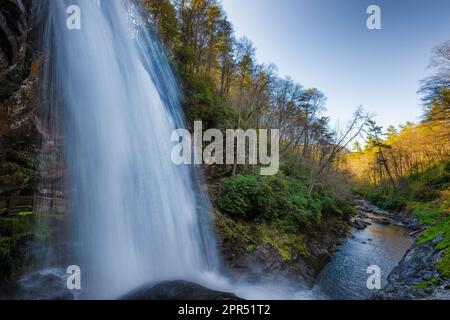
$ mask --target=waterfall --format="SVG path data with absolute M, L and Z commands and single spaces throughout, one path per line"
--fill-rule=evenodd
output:
M 48 0 L 48 21 L 43 41 L 47 53 L 44 81 L 44 105 L 56 120 L 54 125 L 60 130 L 64 140 L 65 192 L 70 200 L 68 205 L 71 225 L 69 238 L 76 244 L 71 262 L 81 267 L 82 282 L 88 298 L 115 298 L 147 282 L 175 279 L 197 279 L 203 272 L 217 269 L 216 243 L 211 228 L 210 204 L 199 182 L 199 174 L 192 168 L 176 166 L 171 162 L 171 135 L 174 130 L 184 126 L 178 86 L 167 59 L 157 40 L 143 25 L 134 1 L 119 0 L 109 1 L 87 0 Z M 67 26 L 67 8 L 75 4 L 80 7 L 81 29 L 70 30 Z

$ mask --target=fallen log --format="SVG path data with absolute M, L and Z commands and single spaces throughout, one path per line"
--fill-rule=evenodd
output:
M 409 236 L 413 236 L 427 229 L 428 228 L 424 227 L 420 229 L 412 232 L 408 234 Z

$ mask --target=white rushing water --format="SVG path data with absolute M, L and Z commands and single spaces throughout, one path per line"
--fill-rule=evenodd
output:
M 172 131 L 183 125 L 178 88 L 168 63 L 156 40 L 139 25 L 140 18 L 131 1 L 59 0 L 48 1 L 49 21 L 44 41 L 49 56 L 46 78 L 50 107 L 58 116 L 63 128 L 68 181 L 77 252 L 73 263 L 80 265 L 88 298 L 115 298 L 147 282 L 181 278 L 189 280 L 199 278 L 203 272 L 214 270 L 217 266 L 215 241 L 210 230 L 209 204 L 190 168 L 174 166 L 170 158 L 173 144 L 170 139 Z M 70 30 L 66 27 L 68 6 L 76 4 L 81 8 L 81 29 Z

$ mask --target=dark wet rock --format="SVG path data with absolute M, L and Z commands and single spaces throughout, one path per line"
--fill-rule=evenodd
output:
M 264 243 L 257 246 L 253 252 L 248 252 L 234 257 L 226 262 L 234 274 L 242 278 L 256 280 L 262 277 L 266 279 L 274 279 L 281 275 L 291 278 L 296 281 L 305 281 L 312 283 L 316 275 L 316 272 L 313 267 L 311 261 L 307 261 L 296 249 L 292 248 L 291 253 L 291 259 L 283 261 L 278 249 L 270 244 Z M 311 250 L 316 254 L 320 254 L 325 255 L 327 259 L 330 254 L 326 251 L 315 247 Z
M 282 262 L 278 254 L 277 249 L 273 245 L 269 244 L 264 244 L 257 247 L 252 256 L 254 259 L 255 264 L 258 264 L 263 266 L 266 271 L 272 271 L 281 267 Z
M 371 207 L 366 200 L 365 200 L 361 198 L 359 199 L 354 199 L 354 203 L 356 211 L 358 212 L 360 211 L 365 212 L 369 212 L 371 211 Z
M 392 212 L 387 211 L 372 205 L 368 205 L 369 211 L 376 215 L 388 217 L 392 218 L 393 217 L 398 217 L 399 215 L 398 213 Z
M 376 220 L 375 222 L 382 225 L 387 225 L 391 224 L 391 222 L 387 220 Z
M 422 226 L 419 219 L 416 217 L 411 217 L 410 220 L 410 224 L 409 224 L 411 229 L 414 231 L 419 230 L 423 227 Z
M 242 299 L 231 293 L 216 291 L 194 283 L 179 280 L 181 281 L 168 281 L 157 284 L 151 284 L 145 285 L 123 296 L 120 300 L 242 300 Z
M 358 217 L 365 219 L 366 219 L 370 216 L 368 216 L 368 212 L 363 210 L 357 210 L 357 213 Z
M 444 238 L 443 234 L 441 234 L 431 241 L 431 246 L 434 247 L 435 247 L 444 240 Z
M 368 222 L 363 219 L 355 217 L 350 221 L 350 225 L 359 230 L 365 229 L 370 223 Z

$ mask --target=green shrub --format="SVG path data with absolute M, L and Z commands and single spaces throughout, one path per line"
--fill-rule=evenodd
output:
M 388 184 L 370 187 L 364 186 L 359 188 L 363 190 L 363 194 L 368 201 L 384 209 L 388 210 L 399 211 L 405 209 L 410 202 L 428 202 L 433 201 L 439 198 L 441 190 L 447 188 L 450 182 L 450 161 L 444 161 L 433 165 L 423 171 L 414 173 L 411 176 L 402 178 L 398 182 L 397 190 L 395 190 Z
M 286 201 L 286 196 L 292 194 L 293 191 L 289 181 L 282 175 L 277 175 L 273 176 L 259 177 L 260 185 L 256 199 L 256 210 L 261 216 L 267 220 L 271 220 L 280 218 L 286 215 L 288 209 L 288 205 Z
M 320 222 L 321 215 L 320 210 L 320 205 L 309 198 L 302 194 L 296 194 L 287 198 L 288 212 L 289 218 L 294 220 L 295 224 L 298 226 L 305 226 L 316 223 Z
M 406 207 L 407 203 L 407 196 L 405 196 L 405 191 L 401 192 L 393 190 L 391 187 L 386 186 L 382 188 L 374 188 L 369 190 L 365 192 L 364 197 L 370 202 L 383 209 L 394 211 L 401 211 Z
M 259 184 L 255 176 L 250 176 L 236 175 L 224 180 L 222 193 L 218 205 L 221 211 L 231 217 L 247 219 L 252 217 L 256 214 L 255 209 L 256 198 L 258 193 Z
M 386 198 L 382 201 L 378 203 L 380 207 L 387 210 L 396 211 L 400 211 L 405 208 L 406 204 L 406 202 L 402 197 L 398 197 L 392 196 Z
M 217 205 L 221 211 L 231 217 L 245 220 L 258 218 L 268 221 L 276 221 L 282 228 L 288 232 L 293 232 L 300 227 L 311 226 L 320 223 L 323 214 L 334 214 L 340 216 L 353 213 L 353 208 L 351 204 L 344 201 L 338 201 L 329 191 L 314 192 L 310 195 L 309 188 L 300 180 L 291 178 L 281 173 L 274 176 L 260 176 L 255 174 L 237 175 L 224 179 L 222 189 L 217 201 Z

